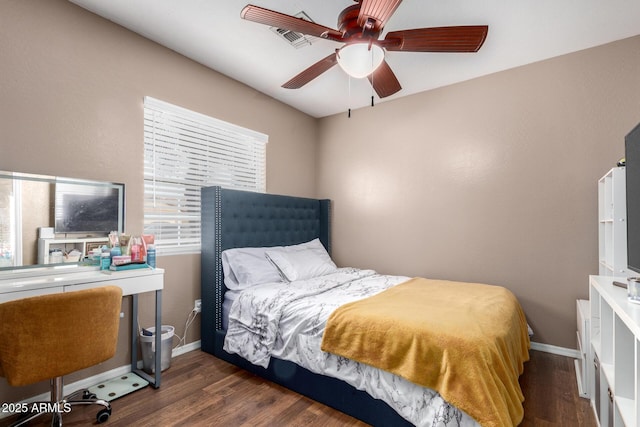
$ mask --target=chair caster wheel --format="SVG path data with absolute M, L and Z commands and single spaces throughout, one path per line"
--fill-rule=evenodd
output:
M 84 390 L 82 398 L 85 399 L 97 399 L 97 395 L 96 394 L 91 392 L 87 390 Z
M 52 418 L 51 425 L 53 427 L 60 427 L 63 425 L 62 422 L 62 418 L 60 414 L 56 413 L 55 412 Z
M 98 423 L 102 423 L 106 422 L 109 418 L 112 412 L 111 408 L 106 408 L 99 411 L 96 416 L 97 422 Z

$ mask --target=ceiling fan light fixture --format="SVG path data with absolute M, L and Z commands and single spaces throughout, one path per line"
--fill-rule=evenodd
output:
M 348 44 L 339 49 L 337 53 L 337 61 L 341 68 L 350 76 L 356 78 L 363 78 L 368 76 L 380 66 L 384 59 L 384 50 L 379 46 L 375 44 L 370 45 L 367 41 L 362 43 L 356 43 Z

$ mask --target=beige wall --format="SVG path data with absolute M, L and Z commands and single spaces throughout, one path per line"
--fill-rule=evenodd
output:
M 353 112 L 350 120 L 345 113 L 320 120 L 318 195 L 334 199 L 333 228 L 334 256 L 338 264 L 373 268 L 383 272 L 498 284 L 508 287 L 519 297 L 535 333 L 533 341 L 575 349 L 575 298 L 588 298 L 587 275 L 597 273 L 597 180 L 624 155 L 624 137 L 640 120 L 640 36 L 622 41 L 385 103 Z
M 126 184 L 127 232 L 136 234 L 142 231 L 143 96 L 148 95 L 269 135 L 267 179 L 267 191 L 311 197 L 315 195 L 315 156 L 317 121 L 291 108 L 63 0 L 4 0 L 0 5 L 0 169 L 33 173 L 122 182 Z M 183 334 L 185 322 L 195 299 L 200 297 L 200 260 L 198 254 L 158 258 L 158 266 L 166 269 L 163 297 L 163 323 L 175 325 L 177 334 Z M 117 357 L 90 373 L 125 365 L 129 356 L 127 326 L 131 320 L 126 306 Z M 0 382 L 0 401 L 8 402 L 46 390 L 46 384 L 18 389 L 8 387 L 2 378 Z M 152 325 L 153 295 L 141 297 L 141 325 Z M 200 337 L 198 319 L 191 328 L 186 342 L 193 342 Z

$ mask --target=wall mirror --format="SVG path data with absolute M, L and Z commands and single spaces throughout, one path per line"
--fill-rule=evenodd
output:
M 0 270 L 15 269 L 54 264 L 69 263 L 93 264 L 88 256 L 90 251 L 107 243 L 107 236 L 110 231 L 124 232 L 125 205 L 124 184 L 20 173 L 0 171 Z

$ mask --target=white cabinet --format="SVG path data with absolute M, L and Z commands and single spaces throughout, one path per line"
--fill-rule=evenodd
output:
M 617 167 L 612 169 L 598 181 L 598 199 L 599 271 L 599 275 L 618 276 L 627 276 L 626 218 L 626 204 L 625 167 Z
M 606 427 L 636 426 L 640 425 L 640 305 L 627 302 L 627 289 L 612 285 L 614 279 L 626 283 L 626 277 L 615 278 L 608 276 L 590 276 L 589 282 L 590 304 L 590 338 L 591 342 L 590 361 L 587 365 L 588 370 L 591 401 L 601 426 Z
M 52 250 L 56 249 L 60 249 L 63 253 L 67 253 L 74 249 L 79 250 L 83 257 L 88 256 L 87 247 L 93 244 L 100 246 L 109 242 L 108 237 L 94 237 L 92 238 L 81 238 L 59 239 L 38 239 L 38 264 L 47 264 L 54 263 L 57 261 L 51 260 L 49 256 Z

